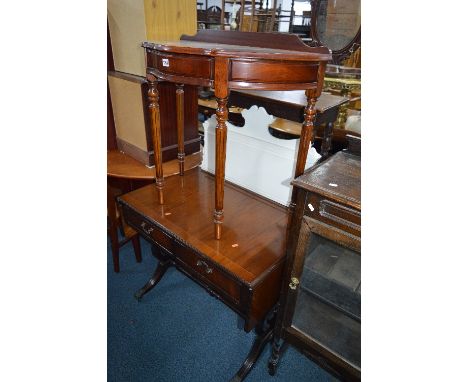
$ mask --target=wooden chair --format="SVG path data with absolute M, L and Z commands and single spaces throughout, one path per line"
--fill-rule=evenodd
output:
M 118 273 L 120 271 L 119 260 L 119 251 L 121 247 L 130 241 L 132 242 L 136 260 L 139 264 L 142 260 L 139 236 L 132 228 L 122 223 L 122 222 L 118 215 L 118 211 L 116 205 L 114 192 L 112 191 L 111 187 L 107 186 L 107 205 L 109 225 L 108 228 L 108 232 L 111 242 L 114 272 Z M 123 240 L 119 241 L 118 234 L 120 228 L 124 236 Z

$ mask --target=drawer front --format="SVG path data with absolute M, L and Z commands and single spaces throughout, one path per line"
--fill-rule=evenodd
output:
M 236 81 L 252 83 L 311 83 L 317 81 L 317 75 L 319 66 L 315 63 L 303 63 L 272 61 L 233 60 L 231 68 L 230 81 Z
M 148 52 L 147 60 L 149 67 L 157 69 L 161 73 L 176 76 L 188 77 L 192 78 L 209 80 L 212 79 L 213 68 L 213 59 L 208 57 L 185 55 L 181 54 L 179 55 L 175 54 Z
M 202 257 L 197 253 L 191 249 L 183 245 L 162 231 L 154 224 L 126 206 L 123 206 L 124 216 L 127 222 L 138 231 L 145 234 L 150 237 L 159 245 L 171 253 L 176 262 L 191 273 L 197 274 L 203 282 L 208 281 L 214 292 L 219 293 L 217 289 L 222 290 L 224 294 L 230 296 L 235 303 L 240 303 L 241 284 L 235 279 L 208 259 Z
M 361 215 L 360 211 L 355 209 L 327 199 L 320 196 L 320 195 L 309 193 L 308 195 L 304 214 L 310 217 L 341 229 L 360 237 L 361 229 Z
M 208 259 L 202 257 L 194 251 L 187 247 L 179 243 L 175 242 L 175 251 L 177 259 L 184 263 L 188 267 L 194 271 L 203 278 L 209 281 L 211 284 L 227 293 L 236 303 L 240 303 L 240 293 L 241 287 L 239 283 L 224 271 L 218 267 Z
M 133 211 L 133 210 L 124 206 L 123 208 L 125 220 L 133 227 L 140 232 L 144 233 L 153 239 L 157 244 L 161 246 L 169 252 L 173 253 L 173 247 L 174 249 L 173 241 L 168 235 L 163 232 L 152 223 Z

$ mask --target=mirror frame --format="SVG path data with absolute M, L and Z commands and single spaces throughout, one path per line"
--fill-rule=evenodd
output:
M 338 50 L 332 50 L 332 63 L 338 65 L 347 58 L 358 49 L 361 45 L 361 25 L 356 34 L 352 40 L 344 47 Z M 325 0 L 310 0 L 311 6 L 311 32 L 310 36 L 312 39 L 312 45 L 325 46 L 323 42 L 321 42 L 318 36 L 318 31 L 317 27 L 318 19 L 318 12 L 320 4 Z

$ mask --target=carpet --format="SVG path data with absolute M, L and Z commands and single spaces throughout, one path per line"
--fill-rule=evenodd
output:
M 138 303 L 133 296 L 134 292 L 144 285 L 151 276 L 156 266 L 156 259 L 151 255 L 150 244 L 141 238 L 143 263 L 136 263 L 131 244 L 125 245 L 120 252 L 120 274 L 115 274 L 113 270 L 110 241 L 107 248 L 108 256 L 108 307 L 107 312 L 108 382 L 180 382 L 184 381 L 203 382 L 226 382 L 238 371 L 248 353 L 255 337 L 254 331 L 247 333 L 237 327 L 237 315 L 218 300 L 210 295 L 200 286 L 173 268 L 169 269 L 159 284 Z M 335 379 L 293 348 L 289 347 L 281 359 L 275 376 L 270 376 L 266 367 L 271 352 L 268 344 L 253 369 L 247 377 L 246 382 L 274 382 L 329 381 Z

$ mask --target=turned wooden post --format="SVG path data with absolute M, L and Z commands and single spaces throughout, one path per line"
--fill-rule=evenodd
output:
M 326 66 L 326 62 L 321 62 L 317 74 L 317 87 L 304 91 L 307 99 L 307 105 L 304 111 L 304 121 L 302 127 L 297 158 L 295 173 L 295 178 L 303 174 L 310 145 L 314 140 L 315 133 L 314 128 L 316 113 L 315 104 L 322 91 L 324 77 Z M 295 203 L 295 195 L 293 191 L 292 203 Z
M 176 97 L 177 121 L 177 128 L 178 150 L 179 172 L 180 176 L 184 175 L 184 163 L 185 159 L 184 140 L 184 91 L 183 84 L 177 84 Z
M 152 133 L 155 168 L 155 181 L 158 192 L 159 203 L 163 205 L 163 189 L 164 183 L 162 161 L 161 139 L 160 116 L 160 112 L 158 100 L 159 100 L 159 94 L 157 88 L 158 79 L 154 76 L 149 74 L 147 78 L 149 86 L 148 93 L 150 120 Z
M 227 106 L 228 96 L 228 67 L 229 59 L 222 57 L 216 57 L 215 62 L 216 69 L 215 72 L 215 96 L 217 101 L 216 118 L 217 116 L 216 137 L 215 175 L 215 209 L 214 213 L 215 233 L 215 237 L 218 241 L 221 237 L 221 228 L 224 218 L 223 204 L 224 196 L 225 163 L 226 157 L 226 148 L 227 132 L 226 121 L 228 117 L 228 110 Z
M 315 90 L 309 90 L 311 89 L 307 90 L 306 89 L 307 105 L 305 108 L 304 115 L 304 121 L 302 126 L 295 172 L 295 178 L 303 174 L 307 157 L 308 152 L 310 145 L 314 138 L 314 121 L 316 113 L 315 106 L 317 99 L 315 95 Z

